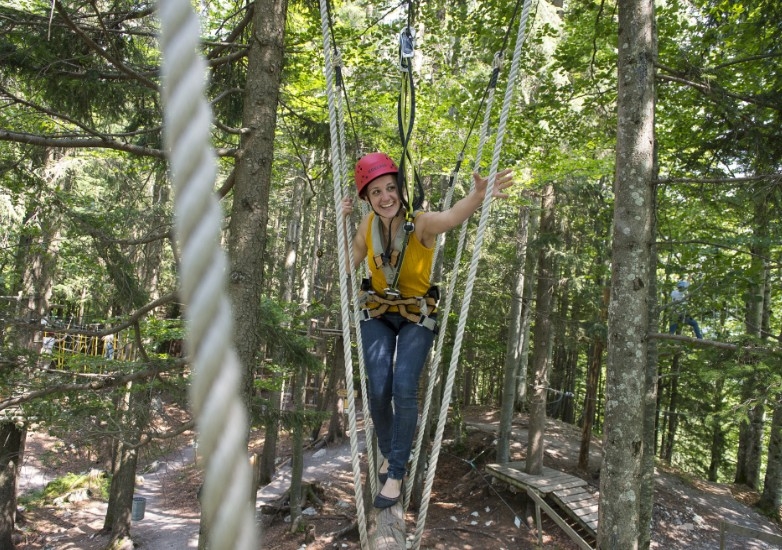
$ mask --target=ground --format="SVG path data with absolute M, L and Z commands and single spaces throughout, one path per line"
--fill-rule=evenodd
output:
M 482 469 L 492 451 L 497 421 L 496 411 L 472 410 L 466 415 L 468 428 L 461 445 L 453 444 L 453 434 L 447 434 L 439 460 L 421 547 L 434 550 L 537 548 L 537 533 L 533 525 L 526 525 L 526 507 L 522 496 L 491 482 Z M 704 482 L 657 468 L 652 548 L 663 550 L 682 548 L 701 550 L 719 547 L 719 525 L 722 520 L 781 535 L 778 525 L 749 506 L 758 495 L 729 485 Z M 201 480 L 192 447 L 192 434 L 185 434 L 146 456 L 138 477 L 136 495 L 146 498 L 144 518 L 133 522 L 132 535 L 137 547 L 155 550 L 197 548 L 199 506 L 197 496 Z M 301 530 L 291 534 L 288 513 L 262 514 L 263 547 L 284 550 L 356 549 L 360 547 L 357 529 L 347 530 L 355 522 L 354 494 L 349 442 L 345 441 L 328 447 L 308 449 L 305 454 L 305 481 L 312 483 L 317 498 Z M 102 550 L 109 539 L 100 535 L 106 504 L 95 498 L 22 511 L 17 550 Z M 20 492 L 35 488 L 67 471 L 87 471 L 98 466 L 93 458 L 44 434 L 33 432 L 29 436 Z M 549 420 L 546 436 L 546 466 L 584 477 L 596 492 L 599 485 L 600 443 L 593 443 L 589 470 L 581 473 L 576 467 L 580 438 L 579 428 Z M 289 484 L 290 454 L 284 437 L 279 450 L 280 463 L 275 481 L 258 492 L 258 508 L 274 505 Z M 567 550 L 579 548 L 544 514 L 543 541 L 546 548 Z M 514 422 L 512 459 L 522 460 L 526 445 L 526 417 L 520 415 Z M 730 535 L 725 548 L 764 549 L 775 547 L 756 540 Z M 414 509 L 407 510 L 407 540 L 411 540 L 418 520 Z

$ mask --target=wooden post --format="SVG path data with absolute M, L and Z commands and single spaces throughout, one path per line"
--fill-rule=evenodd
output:
M 257 498 L 257 492 L 259 488 L 260 480 L 260 456 L 257 452 L 250 455 L 250 465 L 252 474 L 251 487 L 251 502 L 254 504 Z

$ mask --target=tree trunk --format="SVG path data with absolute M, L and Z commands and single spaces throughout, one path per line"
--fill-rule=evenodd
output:
M 347 388 L 345 378 L 344 342 L 341 336 L 338 336 L 335 341 L 333 368 L 330 378 L 327 394 L 327 400 L 331 405 L 332 412 L 329 424 L 327 439 L 329 443 L 343 439 L 346 433 L 346 429 L 344 415 L 344 398 L 338 396 L 339 390 L 348 391 L 352 391 L 352 387 Z
M 276 470 L 275 463 L 277 442 L 279 433 L 280 417 L 282 413 L 282 388 L 271 390 L 268 406 L 267 418 L 264 424 L 264 431 L 265 435 L 264 440 L 259 467 L 259 483 L 261 486 L 270 484 Z
M 680 363 L 681 353 L 675 353 L 672 362 L 670 375 L 668 403 L 666 409 L 662 411 L 664 420 L 667 427 L 665 431 L 665 439 L 661 442 L 662 446 L 660 456 L 667 464 L 671 464 L 676 433 L 678 426 L 678 403 L 679 399 L 678 386 L 678 382 L 680 371 Z
M 521 326 L 522 342 L 519 363 L 519 372 L 517 378 L 517 389 L 516 408 L 520 413 L 527 405 L 527 385 L 530 343 L 530 331 L 533 314 L 533 300 L 535 285 L 535 274 L 537 267 L 537 255 L 532 247 L 528 245 L 525 261 L 524 288 L 522 302 L 523 306 Z M 539 216 L 531 216 L 529 222 L 529 240 L 539 232 Z
M 709 481 L 718 482 L 718 475 L 720 466 L 723 460 L 726 444 L 726 433 L 722 425 L 725 420 L 724 415 L 724 380 L 720 379 L 716 381 L 716 388 L 713 396 L 712 419 L 711 423 L 712 429 L 710 456 L 710 462 L 708 470 L 708 477 Z
M 768 447 L 768 459 L 763 491 L 758 506 L 778 519 L 780 507 L 782 503 L 782 398 L 778 398 L 775 403 L 770 432 Z
M 740 425 L 735 482 L 744 484 L 753 489 L 757 489 L 760 478 L 762 439 L 765 414 L 765 388 L 767 384 L 760 373 L 751 368 L 756 359 L 750 355 L 745 362 L 747 375 L 742 387 L 742 402 L 755 402 L 754 406 L 749 412 L 749 421 L 742 421 Z M 751 263 L 749 271 L 746 275 L 751 279 L 745 302 L 745 334 L 755 338 L 761 338 L 763 322 L 767 267 L 766 260 L 769 256 L 769 235 L 768 231 L 769 217 L 768 201 L 765 193 L 756 193 L 754 197 L 753 226 L 753 241 L 750 247 Z
M 15 525 L 17 497 L 18 474 L 24 454 L 27 431 L 26 426 L 21 426 L 12 420 L 3 420 L 0 424 L 0 550 L 14 550 L 13 535 Z
M 240 146 L 241 154 L 237 163 L 228 239 L 228 253 L 231 264 L 228 280 L 233 307 L 236 351 L 244 369 L 243 397 L 248 407 L 253 390 L 254 373 L 262 340 L 260 330 L 261 302 L 264 285 L 264 262 L 266 249 L 269 194 L 271 183 L 277 108 L 283 66 L 284 34 L 288 0 L 258 0 L 254 5 L 252 36 L 249 42 L 247 77 L 244 100 L 243 126 L 247 131 L 243 132 Z
M 236 351 L 244 369 L 243 395 L 248 408 L 253 391 L 254 374 L 262 341 L 260 330 L 261 302 L 264 285 L 264 265 L 267 237 L 267 228 L 278 101 L 283 65 L 285 23 L 287 14 L 287 0 L 260 0 L 254 4 L 252 35 L 249 43 L 247 77 L 244 100 L 243 127 L 248 130 L 241 135 L 241 155 L 237 163 L 228 239 L 228 254 L 231 264 L 228 282 L 233 306 Z M 269 483 L 273 470 L 273 459 L 270 465 L 262 456 L 260 471 L 260 483 Z M 279 403 L 271 403 L 272 415 L 279 415 Z M 265 456 L 269 443 L 268 435 L 263 451 Z
M 508 332 L 504 366 L 504 374 L 496 459 L 500 463 L 508 462 L 510 457 L 510 440 L 517 388 L 519 384 L 518 377 L 520 373 L 520 361 L 523 341 L 522 324 L 523 296 L 525 277 L 525 262 L 527 249 L 529 218 L 529 207 L 521 206 L 516 232 L 516 252 L 513 272 L 517 273 L 511 296 L 511 305 L 508 322 Z
M 639 509 L 639 549 L 646 550 L 650 548 L 651 542 L 654 508 L 655 455 L 657 388 L 656 380 L 658 361 L 658 348 L 656 340 L 650 340 L 647 344 L 645 379 L 643 431 L 643 454 L 641 464 L 641 483 Z M 659 324 L 659 311 L 657 301 L 657 285 L 655 276 L 658 260 L 655 236 L 657 233 L 656 216 L 653 215 L 649 261 L 649 271 L 650 275 L 647 293 L 650 314 L 648 320 L 647 333 L 655 332 Z M 657 192 L 654 183 L 651 195 L 652 203 L 651 209 L 653 213 L 657 212 Z M 654 172 L 655 180 L 659 178 L 659 170 L 655 147 Z
M 291 532 L 295 532 L 301 519 L 303 461 L 304 413 L 307 379 L 308 374 L 306 364 L 302 362 L 294 371 L 292 388 L 294 413 L 295 417 L 292 433 L 292 465 L 290 495 Z M 299 228 L 301 224 L 301 219 L 303 202 L 302 189 L 305 180 L 303 176 L 296 178 L 291 199 L 292 207 L 289 218 L 285 254 L 283 260 L 283 275 L 282 300 L 285 305 L 292 305 L 294 288 L 296 279 L 296 261 L 299 244 Z
M 557 301 L 552 307 L 553 314 L 552 331 L 552 342 L 553 354 L 549 386 L 552 391 L 551 401 L 547 405 L 547 417 L 563 420 L 564 391 L 567 383 L 568 348 L 566 341 L 566 327 L 570 309 L 570 299 L 567 279 L 557 290 Z M 565 234 L 563 248 L 568 251 L 567 236 Z M 555 274 L 554 280 L 562 280 L 560 274 Z
M 148 392 L 134 390 L 130 382 L 126 388 L 126 392 L 119 405 L 122 412 L 121 421 L 124 431 L 115 441 L 114 453 L 115 457 L 112 468 L 112 476 L 109 492 L 109 498 L 106 515 L 104 521 L 103 532 L 111 532 L 111 540 L 116 541 L 130 536 L 132 503 L 135 486 L 135 481 L 138 456 L 138 450 L 129 443 L 138 441 L 141 433 L 145 426 L 149 408 Z
M 595 421 L 598 391 L 605 342 L 602 334 L 596 333 L 593 339 L 588 368 L 584 404 L 583 421 L 578 463 L 578 467 L 584 471 L 588 471 L 589 465 L 589 454 L 593 427 Z M 607 317 L 607 310 L 610 289 L 603 286 L 603 295 L 600 319 L 604 322 Z M 603 281 L 599 280 L 600 286 L 602 287 Z
M 40 319 L 48 315 L 49 303 L 52 293 L 54 272 L 60 247 L 63 222 L 63 210 L 53 203 L 42 203 L 33 201 L 29 205 L 24 220 L 25 226 L 35 227 L 37 231 L 22 231 L 14 257 L 14 272 L 18 278 L 11 284 L 11 294 L 21 296 L 22 316 L 27 319 Z M 45 195 L 52 193 L 59 187 L 58 193 L 71 191 L 74 179 L 70 171 L 62 171 L 56 168 L 65 155 L 60 149 L 44 148 L 37 160 L 40 164 L 39 169 L 46 179 L 39 184 L 48 189 Z M 21 346 L 34 349 L 35 332 L 20 332 L 28 338 L 17 343 Z
M 650 264 L 653 228 L 654 62 L 655 57 L 653 0 L 628 0 L 619 3 L 617 130 L 612 256 L 611 301 L 609 307 L 604 456 L 600 479 L 598 546 L 604 550 L 637 548 L 642 537 L 639 508 L 642 495 L 642 464 L 647 362 L 647 333 L 649 325 L 648 287 L 651 279 Z
M 553 247 L 551 241 L 555 228 L 555 194 L 553 185 L 547 184 L 542 192 L 541 207 L 540 240 L 544 243 L 538 253 L 538 276 L 536 296 L 535 321 L 533 332 L 534 345 L 532 362 L 534 371 L 534 380 L 529 402 L 529 429 L 527 455 L 525 470 L 528 474 L 541 475 L 543 466 L 544 442 L 546 415 L 546 397 L 550 367 L 549 352 L 552 329 L 551 322 L 551 308 L 554 283 L 553 278 L 554 268 Z
M 294 395 L 294 410 L 295 418 L 292 433 L 292 464 L 290 494 L 291 533 L 295 533 L 301 520 L 302 506 L 303 447 L 304 429 L 304 411 L 307 371 L 306 364 L 302 363 L 297 370 L 293 389 Z
M 574 397 L 577 377 L 579 376 L 578 371 L 578 358 L 579 354 L 578 347 L 578 327 L 581 316 L 581 300 L 574 303 L 570 310 L 570 319 L 569 326 L 573 328 L 565 333 L 566 343 L 565 347 L 566 353 L 566 359 L 564 365 L 564 379 L 561 389 L 563 393 L 561 394 L 562 401 L 560 417 L 564 422 L 571 424 L 575 424 L 575 404 Z

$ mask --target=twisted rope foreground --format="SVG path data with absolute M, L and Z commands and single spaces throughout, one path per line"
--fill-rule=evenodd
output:
M 251 498 L 251 473 L 246 450 L 248 423 L 246 410 L 239 394 L 241 366 L 232 343 L 232 313 L 225 289 L 226 257 L 220 245 L 221 213 L 213 190 L 216 171 L 215 155 L 210 143 L 211 112 L 205 98 L 206 66 L 202 58 L 196 54 L 200 33 L 199 24 L 188 0 L 160 0 L 164 119 L 164 140 L 169 153 L 172 180 L 175 193 L 175 226 L 177 240 L 181 245 L 180 288 L 182 300 L 186 304 L 187 348 L 193 367 L 190 398 L 199 433 L 199 448 L 204 458 L 206 471 L 201 496 L 202 512 L 209 531 L 208 547 L 213 550 L 257 549 L 260 545 Z
M 358 449 L 357 427 L 353 378 L 353 369 L 350 328 L 349 296 L 348 295 L 349 287 L 346 264 L 348 260 L 346 252 L 347 244 L 345 225 L 342 220 L 341 206 L 343 182 L 346 172 L 346 167 L 339 148 L 340 144 L 338 122 L 334 93 L 334 68 L 329 45 L 328 6 L 326 0 L 320 0 L 321 26 L 325 60 L 324 69 L 327 91 L 331 148 L 331 158 L 333 178 L 333 193 L 336 216 L 339 282 L 342 328 L 343 333 L 345 373 L 348 408 L 348 428 L 350 439 L 352 472 L 353 470 L 357 520 L 362 549 L 369 548 L 361 480 L 360 461 Z

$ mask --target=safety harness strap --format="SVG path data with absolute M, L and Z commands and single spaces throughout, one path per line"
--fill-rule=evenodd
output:
M 383 297 L 370 290 L 362 290 L 359 294 L 359 298 L 361 310 L 361 320 L 366 321 L 380 316 L 387 312 L 391 306 L 396 307 L 399 314 L 406 319 L 435 332 L 437 328 L 437 321 L 432 315 L 436 312 L 439 299 L 439 289 L 435 286 L 430 288 L 426 296 L 416 297 L 401 297 L 395 298 Z M 419 309 L 413 312 L 410 307 Z
M 372 247 L 375 254 L 372 259 L 376 268 L 382 270 L 386 280 L 392 289 L 396 287 L 400 270 L 408 242 L 414 226 L 403 223 L 398 228 L 393 240 L 393 244 L 390 252 L 386 254 L 386 248 L 384 244 L 382 222 L 379 216 L 375 215 L 371 227 Z M 418 210 L 413 213 L 413 220 L 422 211 Z

